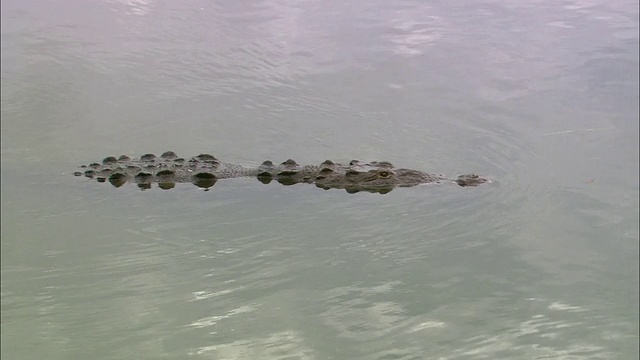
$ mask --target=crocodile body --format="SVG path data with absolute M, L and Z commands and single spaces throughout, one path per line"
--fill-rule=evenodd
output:
M 440 183 L 451 180 L 461 186 L 478 186 L 488 180 L 475 174 L 461 175 L 455 179 L 450 179 L 442 175 L 425 173 L 417 170 L 398 168 L 385 161 L 364 162 L 353 160 L 347 164 L 335 163 L 329 160 L 317 165 L 300 165 L 291 159 L 277 165 L 267 160 L 258 167 L 249 167 L 223 162 L 208 154 L 202 154 L 187 160 L 178 156 L 169 150 L 158 157 L 152 154 L 147 154 L 135 159 L 124 155 L 118 158 L 108 157 L 101 162 L 80 166 L 81 170 L 74 173 L 78 177 L 83 175 L 101 182 L 109 181 L 114 187 L 119 187 L 128 182 L 136 183 L 141 189 L 149 189 L 155 182 L 161 189 L 171 189 L 178 183 L 192 183 L 201 188 L 208 189 L 221 179 L 245 177 L 256 178 L 263 183 L 269 183 L 274 180 L 284 185 L 291 185 L 299 183 L 310 183 L 324 189 L 344 189 L 350 193 L 365 191 L 385 194 L 396 187 L 407 187 L 430 183 Z

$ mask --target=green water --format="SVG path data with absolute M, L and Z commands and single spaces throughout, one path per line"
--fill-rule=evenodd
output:
M 244 2 L 76 1 L 38 2 L 10 0 L 2 3 L 1 335 L 0 356 L 11 359 L 638 359 L 639 311 L 638 4 L 631 1 L 476 1 L 460 6 L 447 2 Z M 449 175 L 477 172 L 493 180 L 478 188 L 460 188 L 452 184 L 396 189 L 386 195 L 318 189 L 312 185 L 264 185 L 252 179 L 221 180 L 208 192 L 183 183 L 171 190 L 140 190 L 131 184 L 118 189 L 71 175 L 79 164 L 97 161 L 109 155 L 159 153 L 170 149 L 185 157 L 207 152 L 229 162 L 256 166 L 266 159 L 316 164 L 324 160 L 390 160 L 394 165 Z

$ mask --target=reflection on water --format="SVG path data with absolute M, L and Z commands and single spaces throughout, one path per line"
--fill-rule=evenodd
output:
M 292 1 L 196 2 L 126 1 L 122 0 L 35 2 L 2 1 L 1 84 L 2 128 L 1 357 L 28 358 L 379 359 L 638 358 L 638 161 L 638 5 L 634 1 L 521 1 L 483 0 L 458 5 L 447 1 L 359 2 Z M 120 189 L 71 176 L 76 164 L 110 154 L 157 152 L 169 148 L 188 154 L 213 152 L 234 165 L 202 154 L 194 166 L 196 187 L 216 190 L 207 192 L 179 183 L 194 183 L 194 174 L 154 158 L 110 159 L 77 170 Z M 434 174 L 480 173 L 493 183 L 469 189 L 447 184 L 397 188 L 380 185 L 402 171 L 391 163 Z M 302 176 L 321 159 L 334 159 L 315 166 L 314 178 Z M 360 184 L 355 186 L 330 176 L 331 171 Z M 255 178 L 267 183 L 307 186 L 261 186 Z M 292 158 L 282 163 L 254 161 Z M 353 158 L 389 161 L 349 162 Z

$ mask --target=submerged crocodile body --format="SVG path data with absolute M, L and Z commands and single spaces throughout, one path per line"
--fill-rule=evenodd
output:
M 284 185 L 291 185 L 299 183 L 309 183 L 323 189 L 344 189 L 350 193 L 364 191 L 384 194 L 396 187 L 409 187 L 421 184 L 451 181 L 463 187 L 480 185 L 488 180 L 475 174 L 460 175 L 455 179 L 449 179 L 442 175 L 425 173 L 417 170 L 398 168 L 385 161 L 364 162 L 353 160 L 347 164 L 335 163 L 329 160 L 317 165 L 298 165 L 294 160 L 288 160 L 278 165 L 266 160 L 258 167 L 252 168 L 230 163 L 222 162 L 210 154 L 202 154 L 187 160 L 178 156 L 169 150 L 158 157 L 152 154 L 147 154 L 135 159 L 124 155 L 118 158 L 108 156 L 101 163 L 80 166 L 81 170 L 73 173 L 77 176 L 85 176 L 101 182 L 109 181 L 114 187 L 119 187 L 128 182 L 136 183 L 140 189 L 148 189 L 156 182 L 161 189 L 171 189 L 178 183 L 192 183 L 201 188 L 208 189 L 221 179 L 245 177 L 257 178 L 261 182 L 267 184 L 274 180 Z

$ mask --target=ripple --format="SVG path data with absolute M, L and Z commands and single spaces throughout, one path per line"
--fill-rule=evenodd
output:
M 196 355 L 205 354 L 208 356 L 215 356 L 216 359 L 280 359 L 284 358 L 291 359 L 315 359 L 314 352 L 306 345 L 303 337 L 294 330 L 273 333 L 261 338 L 254 338 L 243 340 L 239 340 L 227 343 L 201 347 L 194 351 L 191 355 Z

